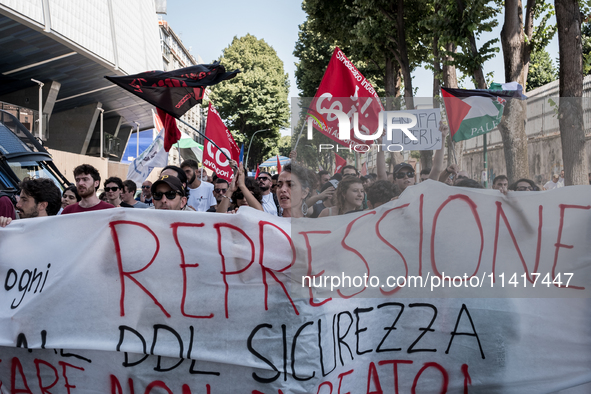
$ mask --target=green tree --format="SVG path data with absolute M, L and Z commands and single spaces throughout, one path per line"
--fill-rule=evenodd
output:
M 586 185 L 588 181 L 588 158 L 585 147 L 585 138 L 584 115 L 582 102 L 583 90 L 583 53 L 581 29 L 582 24 L 581 11 L 589 8 L 581 8 L 577 0 L 555 0 L 560 62 L 559 77 L 559 91 L 561 99 L 558 113 L 562 151 L 565 174 L 565 185 Z
M 332 42 L 321 34 L 312 30 L 308 21 L 306 21 L 299 26 L 298 40 L 295 45 L 293 54 L 300 60 L 295 64 L 296 68 L 295 75 L 297 88 L 301 91 L 300 97 L 314 97 L 327 67 L 337 42 Z
M 529 69 L 527 77 L 527 90 L 530 91 L 553 81 L 557 79 L 557 70 L 554 65 L 550 56 L 546 50 L 542 49 L 532 53 L 530 60 Z
M 587 75 L 591 74 L 591 22 L 585 21 L 581 27 L 582 46 L 583 58 L 583 62 L 584 74 Z
M 235 37 L 230 45 L 225 49 L 219 60 L 227 69 L 239 69 L 243 71 L 235 78 L 213 87 L 210 97 L 222 118 L 237 140 L 244 142 L 247 147 L 255 132 L 264 129 L 268 130 L 256 134 L 253 140 L 247 165 L 251 168 L 266 159 L 275 149 L 280 136 L 279 129 L 288 126 L 289 118 L 289 110 L 288 97 L 289 86 L 288 75 L 284 72 L 283 63 L 277 55 L 276 51 L 263 40 L 248 34 L 242 38 Z
M 279 155 L 289 157 L 289 155 L 292 149 L 291 146 L 291 137 L 288 135 L 280 137 L 280 138 L 277 146 Z

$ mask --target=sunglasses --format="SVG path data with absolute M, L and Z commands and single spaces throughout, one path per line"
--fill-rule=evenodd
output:
M 214 192 L 222 194 L 226 193 L 227 189 L 222 189 L 216 188 L 215 190 L 214 188 Z
M 396 174 L 396 179 L 402 179 L 406 176 L 409 178 L 414 178 L 415 174 L 415 172 L 400 172 Z
M 104 187 L 104 191 L 107 192 L 114 192 L 120 189 L 118 188 L 120 187 Z
M 259 181 L 270 181 L 271 179 L 267 177 L 263 176 L 261 176 L 256 179 Z
M 144 189 L 149 189 L 152 187 L 147 185 L 142 185 L 141 188 Z
M 168 200 L 174 200 L 179 193 L 181 192 L 172 190 L 171 191 L 163 192 L 156 192 L 152 194 L 153 200 L 160 201 L 164 195 Z

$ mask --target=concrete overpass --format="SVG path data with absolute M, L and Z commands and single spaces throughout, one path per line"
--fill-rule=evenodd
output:
M 112 141 L 113 147 L 110 157 L 116 161 L 120 158 L 131 132 L 136 130 L 136 122 L 140 124 L 140 130 L 152 128 L 152 106 L 104 79 L 104 75 L 124 75 L 162 68 L 158 21 L 154 0 L 96 0 L 92 1 L 24 0 L 0 0 L 0 101 L 35 110 L 39 108 L 39 85 L 30 79 L 42 82 L 42 109 L 48 132 L 43 142 L 46 147 L 79 154 L 98 156 L 100 142 L 99 115 L 103 110 L 105 141 Z

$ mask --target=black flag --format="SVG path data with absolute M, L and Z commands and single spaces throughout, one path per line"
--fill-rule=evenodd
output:
M 114 77 L 104 76 L 109 80 L 164 111 L 174 117 L 179 118 L 195 105 L 201 103 L 206 85 L 210 86 L 235 77 L 239 71 L 226 72 L 225 67 L 216 62 L 212 64 L 202 64 L 168 72 L 160 71 L 152 71 L 126 76 Z

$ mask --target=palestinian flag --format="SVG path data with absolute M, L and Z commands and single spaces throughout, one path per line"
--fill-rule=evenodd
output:
M 442 88 L 442 95 L 444 102 L 451 134 L 453 141 L 461 141 L 476 137 L 494 130 L 501 120 L 507 100 L 514 99 L 524 99 L 527 97 L 522 94 L 522 87 L 516 83 L 510 83 L 508 84 L 492 84 L 490 89 L 479 89 L 473 90 Z

